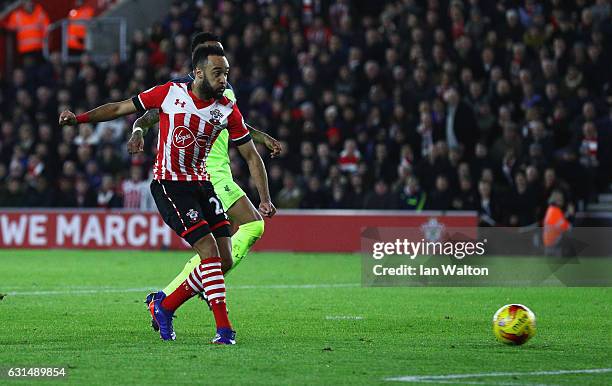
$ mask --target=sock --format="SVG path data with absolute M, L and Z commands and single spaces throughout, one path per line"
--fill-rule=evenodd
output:
M 257 240 L 261 237 L 264 231 L 264 220 L 258 220 L 241 225 L 235 234 L 231 237 L 233 262 L 232 268 L 225 273 L 225 276 L 236 267 L 248 253 Z M 182 286 L 190 274 L 201 262 L 200 256 L 196 254 L 186 263 L 183 269 L 162 291 L 168 296 L 174 292 Z
M 166 295 L 170 295 L 184 283 L 189 275 L 195 268 L 197 266 L 201 263 L 201 258 L 196 254 L 186 263 L 183 269 L 175 278 L 175 279 L 162 290 Z
M 225 299 L 225 285 L 223 273 L 221 269 L 221 257 L 210 257 L 206 259 L 202 259 L 201 264 L 196 267 L 191 273 L 187 279 L 188 285 L 196 292 L 204 292 L 211 306 L 216 323 L 217 329 L 224 328 L 231 329 L 231 325 L 228 318 Z
M 252 247 L 261 237 L 264 231 L 264 220 L 258 220 L 243 224 L 242 224 L 236 232 L 231 238 L 232 247 L 233 263 L 232 268 L 225 273 L 226 275 L 238 266 L 242 260 L 248 253 Z
M 165 309 L 173 312 L 189 299 L 196 295 L 196 293 L 186 280 L 163 299 L 160 305 Z

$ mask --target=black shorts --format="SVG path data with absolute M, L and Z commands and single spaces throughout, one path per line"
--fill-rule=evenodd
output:
M 212 232 L 215 237 L 230 237 L 229 221 L 221 203 L 214 191 L 212 183 L 205 181 L 181 181 L 153 180 L 150 185 L 151 191 L 157 207 L 165 223 L 173 229 L 179 236 L 183 238 L 192 246 L 201 238 Z

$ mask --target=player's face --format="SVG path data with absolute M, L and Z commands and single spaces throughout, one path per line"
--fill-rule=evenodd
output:
M 202 75 L 203 79 L 202 84 L 202 92 L 207 95 L 212 95 L 215 99 L 219 99 L 222 97 L 227 85 L 227 78 L 229 71 L 229 64 L 226 58 L 221 56 L 209 56 L 208 60 L 203 70 L 199 71 Z

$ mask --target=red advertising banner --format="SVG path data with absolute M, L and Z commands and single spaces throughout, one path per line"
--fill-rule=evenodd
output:
M 168 227 L 156 212 L 110 211 L 46 211 L 2 210 L 0 214 L 0 248 L 81 248 L 104 249 L 185 249 L 190 247 Z M 438 212 L 421 213 L 372 211 L 338 211 L 316 210 L 312 211 L 280 211 L 273 219 L 266 219 L 266 228 L 263 238 L 255 245 L 255 250 L 264 251 L 339 252 L 356 252 L 360 250 L 360 240 L 363 229 L 370 227 L 477 227 L 476 213 L 468 212 L 442 214 Z
M 263 238 L 255 245 L 254 250 L 279 251 L 333 252 L 359 252 L 361 247 L 361 234 L 364 229 L 376 227 L 414 228 L 437 227 L 464 227 L 477 229 L 477 217 L 475 212 L 424 212 L 356 210 L 298 210 L 290 211 L 286 210 L 265 223 L 266 228 Z
M 181 240 L 163 221 L 157 213 L 92 211 L 72 211 L 68 212 L 42 211 L 26 212 L 0 212 L 0 247 L 7 248 L 83 248 L 106 249 L 142 249 L 181 248 L 185 247 Z

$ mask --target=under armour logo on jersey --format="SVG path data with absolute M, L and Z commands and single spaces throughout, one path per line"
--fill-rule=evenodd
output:
M 186 102 L 182 101 L 181 101 L 177 98 L 175 101 L 175 105 L 180 105 L 182 109 L 183 108 L 185 107 Z
M 220 121 L 223 117 L 223 115 L 219 109 L 214 109 L 210 111 L 211 117 L 210 122 L 214 125 L 219 125 L 220 123 Z

